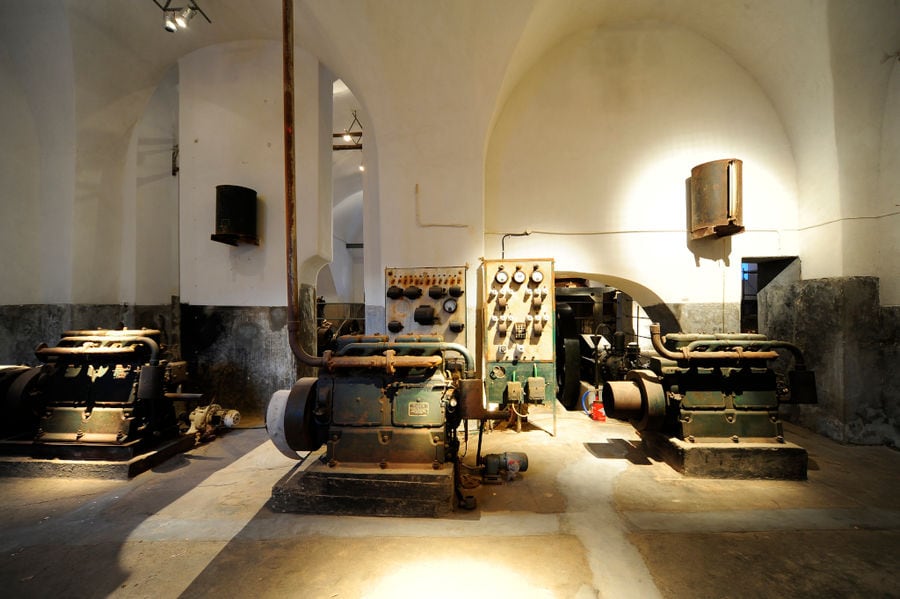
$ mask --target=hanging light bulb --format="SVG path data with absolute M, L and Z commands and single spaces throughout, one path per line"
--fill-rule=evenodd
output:
M 364 164 L 360 164 L 358 168 L 360 172 L 364 172 L 365 171 L 365 167 Z
M 348 130 L 345 129 L 342 139 L 346 142 L 351 142 L 352 138 L 348 131 Z

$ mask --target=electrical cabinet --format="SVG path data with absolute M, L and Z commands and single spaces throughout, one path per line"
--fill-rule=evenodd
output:
M 466 299 L 465 292 L 467 267 L 447 267 L 385 268 L 386 316 L 386 330 L 390 339 L 395 340 L 398 335 L 439 335 L 445 342 L 465 345 L 467 332 L 466 323 Z
M 556 395 L 555 350 L 555 309 L 553 259 L 520 259 L 516 260 L 485 260 L 482 265 L 482 290 L 481 313 L 483 337 L 484 373 L 488 403 L 495 404 L 542 403 L 547 400 L 554 400 Z

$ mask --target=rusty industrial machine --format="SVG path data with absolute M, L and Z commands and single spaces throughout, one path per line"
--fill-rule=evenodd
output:
M 631 422 L 648 444 L 679 470 L 700 476 L 750 478 L 806 478 L 806 452 L 785 440 L 778 410 L 780 403 L 816 403 L 815 374 L 806 369 L 801 350 L 790 343 L 767 339 L 764 335 L 752 334 L 712 335 L 669 334 L 663 343 L 658 323 L 650 326 L 652 344 L 658 355 L 651 360 L 649 367 L 627 371 L 624 381 L 609 381 L 604 384 L 602 398 L 607 415 Z M 770 362 L 786 357 L 792 358 L 794 367 L 785 382 L 770 366 Z
M 186 362 L 166 359 L 160 347 L 160 331 L 150 329 L 118 330 L 98 329 L 66 331 L 56 346 L 38 345 L 34 354 L 43 365 L 32 368 L 19 368 L 13 376 L 8 376 L 0 448 L 6 453 L 42 458 L 128 461 L 164 446 L 173 453 L 193 445 L 193 438 L 182 437 L 173 401 L 179 395 L 175 392 L 187 376 Z
M 298 452 L 314 451 L 325 446 L 318 460 L 289 474 L 273 491 L 273 506 L 284 511 L 315 513 L 432 516 L 451 510 L 455 491 L 455 467 L 459 445 L 456 430 L 463 418 L 474 417 L 466 404 L 481 405 L 481 380 L 474 378 L 474 361 L 465 346 L 441 341 L 440 337 L 399 337 L 390 342 L 386 336 L 339 337 L 337 351 L 323 355 L 319 376 L 302 378 L 289 390 L 275 392 L 268 405 L 266 419 L 270 439 L 288 457 L 299 458 Z M 450 356 L 462 356 L 462 365 Z
M 293 3 L 283 3 L 283 23 L 286 272 L 287 282 L 288 341 L 296 362 L 318 370 L 316 376 L 301 377 L 290 389 L 274 392 L 266 409 L 266 426 L 272 442 L 283 454 L 302 461 L 273 486 L 271 506 L 283 512 L 407 516 L 436 516 L 451 511 L 455 495 L 467 508 L 468 498 L 459 496 L 459 441 L 457 428 L 463 420 L 495 416 L 486 407 L 483 380 L 476 376 L 476 364 L 466 345 L 466 267 L 387 268 L 385 272 L 385 335 L 341 335 L 320 355 L 306 350 L 301 343 L 300 287 L 298 280 L 297 208 L 295 183 L 293 91 Z M 495 331 L 503 341 L 492 344 L 492 359 L 506 382 L 490 392 L 508 404 L 520 404 L 526 393 L 535 401 L 547 396 L 545 386 L 536 382 L 548 364 L 536 354 L 524 352 L 528 336 L 538 341 L 544 331 L 552 353 L 552 336 L 541 316 L 552 315 L 552 295 L 547 310 L 529 309 L 529 319 L 508 319 L 509 313 L 500 309 Z M 527 457 L 504 454 L 489 457 L 484 466 L 485 475 L 497 481 L 502 470 L 516 474 L 527 469 Z M 538 293 L 530 304 L 539 307 L 548 294 L 546 287 L 531 286 L 514 274 L 515 288 L 498 283 L 493 299 L 507 301 L 506 291 Z M 536 268 L 532 280 L 536 285 L 547 271 Z M 309 461 L 309 453 L 325 447 L 323 452 Z M 501 344 L 508 355 L 496 356 Z

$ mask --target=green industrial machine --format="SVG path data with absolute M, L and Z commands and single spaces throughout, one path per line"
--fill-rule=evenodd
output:
M 786 442 L 778 410 L 781 403 L 816 403 L 814 372 L 806 370 L 801 351 L 794 345 L 755 334 L 707 335 L 671 334 L 667 336 L 668 347 L 663 343 L 658 323 L 650 326 L 652 344 L 658 355 L 651 359 L 649 368 L 628 371 L 625 381 L 606 381 L 601 397 L 608 416 L 631 422 L 651 449 L 659 450 L 672 465 L 688 474 L 713 477 L 806 479 L 806 453 L 801 448 Z M 785 351 L 793 357 L 794 366 L 786 383 L 768 364 L 782 358 Z
M 463 418 L 481 416 L 465 407 L 482 405 L 481 381 L 474 378 L 474 361 L 465 346 L 443 342 L 440 337 L 400 336 L 390 342 L 386 336 L 339 337 L 337 351 L 323 355 L 319 377 L 302 378 L 288 391 L 278 391 L 272 396 L 267 411 L 267 427 L 271 439 L 282 453 L 296 459 L 324 447 L 316 460 L 300 464 L 273 488 L 273 506 L 281 511 L 338 514 L 432 516 L 448 513 L 453 505 L 459 443 L 456 431 Z

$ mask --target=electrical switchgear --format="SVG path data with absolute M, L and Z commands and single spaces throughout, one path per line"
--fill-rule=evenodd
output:
M 482 290 L 483 353 L 485 361 L 485 379 L 488 402 L 494 404 L 543 403 L 556 397 L 555 352 L 555 322 L 553 261 L 549 259 L 529 259 L 525 260 L 485 260 L 482 265 Z
M 439 335 L 445 342 L 466 345 L 466 302 L 465 291 L 466 267 L 451 267 L 387 268 L 385 272 L 386 308 L 386 331 L 392 341 L 399 335 Z

